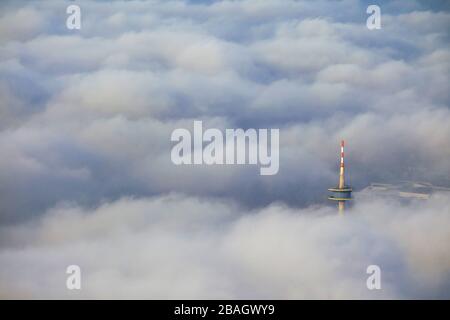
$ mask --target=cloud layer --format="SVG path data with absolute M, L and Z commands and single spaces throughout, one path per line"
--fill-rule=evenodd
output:
M 126 198 L 91 209 L 70 205 L 53 208 L 40 222 L 2 229 L 2 246 L 0 260 L 4 262 L 0 276 L 0 292 L 9 297 L 78 298 L 129 298 L 238 299 L 361 298 L 425 298 L 448 297 L 450 285 L 450 257 L 446 245 L 450 239 L 448 228 L 450 222 L 448 197 L 438 195 L 427 202 L 419 202 L 405 206 L 398 203 L 360 202 L 343 217 L 335 214 L 335 209 L 320 207 L 293 209 L 281 204 L 274 204 L 261 210 L 247 211 L 229 203 L 213 201 L 172 194 L 164 197 L 134 199 Z M 65 288 L 65 268 L 71 264 L 80 265 L 82 272 L 82 291 L 72 292 Z M 366 286 L 366 267 L 373 264 L 380 266 L 382 273 L 382 291 L 369 291 Z
M 347 139 L 348 179 L 357 190 L 373 181 L 424 180 L 447 187 L 450 183 L 449 48 L 450 13 L 444 4 L 434 6 L 418 1 L 390 1 L 382 4 L 382 30 L 371 31 L 366 28 L 365 1 L 268 1 L 246 0 L 197 3 L 178 1 L 77 1 L 82 11 L 82 30 L 76 31 L 65 29 L 66 2 L 3 1 L 0 7 L 0 158 L 1 296 L 31 297 L 68 295 L 57 284 L 69 259 L 82 264 L 89 279 L 82 294 L 88 297 L 115 297 L 122 294 L 141 297 L 269 297 L 273 298 L 344 297 L 419 297 L 448 296 L 449 256 L 443 250 L 450 228 L 447 200 L 435 199 L 426 204 L 358 203 L 352 218 L 341 221 L 324 205 L 326 189 L 337 183 L 338 140 Z M 193 120 L 203 120 L 205 126 L 219 128 L 280 128 L 280 172 L 275 176 L 260 177 L 257 166 L 174 166 L 170 160 L 170 133 L 177 128 L 192 128 Z M 380 295 L 365 290 L 365 265 L 374 259 L 385 265 L 392 280 Z M 97 255 L 104 254 L 107 265 L 99 264 Z M 34 262 L 36 270 L 26 273 Z

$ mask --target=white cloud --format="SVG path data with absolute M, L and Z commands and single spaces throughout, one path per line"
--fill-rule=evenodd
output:
M 423 226 L 434 231 L 431 241 L 445 243 L 450 223 L 441 213 L 449 207 L 438 199 L 419 207 L 372 203 L 357 205 L 353 216 L 340 225 L 327 208 L 311 208 L 310 204 L 323 205 L 325 189 L 337 182 L 338 140 L 346 138 L 349 181 L 358 189 L 374 181 L 409 179 L 449 184 L 449 83 L 448 12 L 426 10 L 421 3 L 392 2 L 383 6 L 383 28 L 375 33 L 365 28 L 364 4 L 353 1 L 267 1 L 247 0 L 196 4 L 174 1 L 82 2 L 82 29 L 76 32 L 65 29 L 65 4 L 56 2 L 7 2 L 1 4 L 0 41 L 0 219 L 2 246 L 1 296 L 38 296 L 37 281 L 27 267 L 35 263 L 45 282 L 45 296 L 54 297 L 67 293 L 59 287 L 58 269 L 73 258 L 87 266 L 90 286 L 82 293 L 90 297 L 115 296 L 108 283 L 116 280 L 120 294 L 157 297 L 254 297 L 259 292 L 262 297 L 353 297 L 368 294 L 359 278 L 360 267 L 381 256 L 395 282 L 382 293 L 383 297 L 411 297 L 441 295 L 448 282 L 448 257 L 440 245 L 426 250 Z M 170 160 L 170 134 L 174 128 L 191 128 L 194 120 L 203 120 L 207 128 L 280 128 L 280 174 L 269 178 L 260 177 L 256 167 L 175 167 Z M 273 202 L 283 202 L 300 209 L 269 205 Z M 182 277 L 181 268 L 188 267 L 190 278 Z M 297 264 L 303 264 L 303 276 L 295 272 Z M 381 234 L 380 220 L 390 222 Z M 109 266 L 98 265 L 101 253 Z M 172 192 L 186 196 L 165 197 Z M 376 254 L 365 253 L 374 246 Z M 347 260 L 355 261 L 353 267 L 346 264 Z M 70 207 L 57 207 L 69 201 Z M 160 250 L 166 245 L 173 251 Z

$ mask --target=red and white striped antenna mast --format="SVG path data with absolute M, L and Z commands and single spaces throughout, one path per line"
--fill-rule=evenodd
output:
M 345 144 L 344 140 L 341 140 L 341 149 L 340 166 L 340 171 L 339 184 L 339 188 L 344 188 L 345 184 L 344 169 L 345 171 L 344 162 L 344 146 Z

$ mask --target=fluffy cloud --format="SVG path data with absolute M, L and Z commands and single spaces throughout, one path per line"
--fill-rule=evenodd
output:
M 2 248 L 0 258 L 3 266 L 0 274 L 2 294 L 9 297 L 122 298 L 386 298 L 441 297 L 448 295 L 450 268 L 450 255 L 445 245 L 450 239 L 449 229 L 449 197 L 437 196 L 425 203 L 414 203 L 405 207 L 396 202 L 386 203 L 361 201 L 343 217 L 336 215 L 334 209 L 319 207 L 296 209 L 277 203 L 257 211 L 246 211 L 235 204 L 174 195 L 152 198 L 125 198 L 90 209 L 67 204 L 51 209 L 41 220 L 1 230 Z M 65 289 L 65 268 L 72 263 L 82 267 L 83 289 L 75 294 Z M 366 288 L 366 267 L 372 264 L 379 265 L 382 271 L 382 291 L 371 291 Z
M 353 1 L 267 1 L 248 0 L 195 3 L 180 1 L 81 1 L 82 29 L 77 31 L 65 29 L 65 2 L 2 1 L 0 20 L 0 214 L 4 287 L 0 290 L 3 296 L 38 296 L 34 273 L 20 272 L 23 282 L 10 282 L 19 263 L 39 258 L 38 269 L 47 274 L 45 295 L 55 297 L 62 293 L 48 270 L 60 269 L 50 261 L 66 264 L 65 252 L 73 252 L 77 261 L 93 268 L 88 278 L 95 284 L 82 293 L 90 297 L 108 296 L 108 278 L 137 296 L 175 297 L 166 281 L 180 280 L 179 297 L 252 297 L 261 291 L 261 297 L 327 297 L 327 287 L 331 297 L 378 296 L 367 293 L 357 273 L 374 256 L 363 252 L 374 243 L 396 278 L 404 271 L 414 280 L 401 278 L 383 292 L 384 297 L 434 296 L 443 293 L 437 282 L 448 284 L 448 257 L 437 248 L 425 256 L 420 225 L 436 228 L 440 242 L 450 225 L 440 214 L 446 207 L 441 200 L 416 208 L 382 203 L 358 204 L 354 215 L 366 217 L 362 220 L 352 218 L 339 227 L 324 204 L 326 189 L 337 182 L 338 140 L 347 139 L 348 178 L 356 190 L 374 181 L 419 180 L 449 186 L 450 122 L 448 89 L 450 61 L 448 48 L 450 13 L 445 8 L 429 7 L 421 2 L 390 1 L 382 4 L 382 30 L 370 31 L 365 27 L 366 3 Z M 261 177 L 256 166 L 174 166 L 170 160 L 170 133 L 177 128 L 192 128 L 193 120 L 203 120 L 206 128 L 280 128 L 280 170 L 276 176 Z M 346 232 L 362 241 L 361 247 L 350 247 L 348 254 L 358 262 L 352 267 L 342 265 L 344 260 L 329 253 L 335 241 L 344 241 Z M 285 250 L 278 251 L 259 234 L 266 229 L 276 237 L 278 232 Z M 119 248 L 144 267 L 132 267 L 113 248 L 122 239 Z M 94 261 L 100 251 L 110 255 L 111 267 L 103 268 Z M 305 277 L 298 278 L 291 266 L 310 260 L 314 263 L 304 269 Z M 190 280 L 181 281 L 176 264 L 190 265 Z M 393 224 L 386 237 L 377 228 L 384 217 Z M 162 252 L 150 239 L 160 244 L 165 242 L 175 253 Z M 147 211 L 157 212 L 155 226 L 143 216 Z M 319 227 L 332 228 L 330 238 L 321 239 Z M 163 213 L 177 216 L 180 222 L 170 225 Z M 297 256 L 289 241 L 306 246 Z M 220 251 L 209 256 L 202 256 L 203 249 L 213 251 L 216 243 Z M 264 258 L 276 273 L 259 268 Z M 197 223 L 202 228 L 198 237 L 189 231 Z M 138 236 L 130 236 L 128 229 L 143 227 Z M 68 225 L 63 235 L 58 233 L 56 225 Z M 139 275 L 158 285 L 151 289 Z M 411 222 L 403 228 L 397 220 L 404 218 Z M 154 255 L 157 262 L 153 274 L 150 262 Z M 254 234 L 242 232 L 248 223 Z M 309 236 L 294 236 L 296 228 Z M 274 250 L 280 259 L 267 259 Z M 209 217 L 197 222 L 198 212 Z M 419 264 L 419 275 L 409 269 Z M 199 261 L 184 256 L 190 251 Z M 289 206 L 270 206 L 275 201 Z M 406 233 L 417 234 L 417 238 L 409 239 Z M 392 241 L 397 251 L 388 250 Z M 406 257 L 396 260 L 395 252 Z M 332 259 L 332 267 L 323 261 Z M 123 231 L 114 221 L 121 221 Z M 144 254 L 147 246 L 152 255 Z M 263 284 L 271 284 L 264 292 Z

